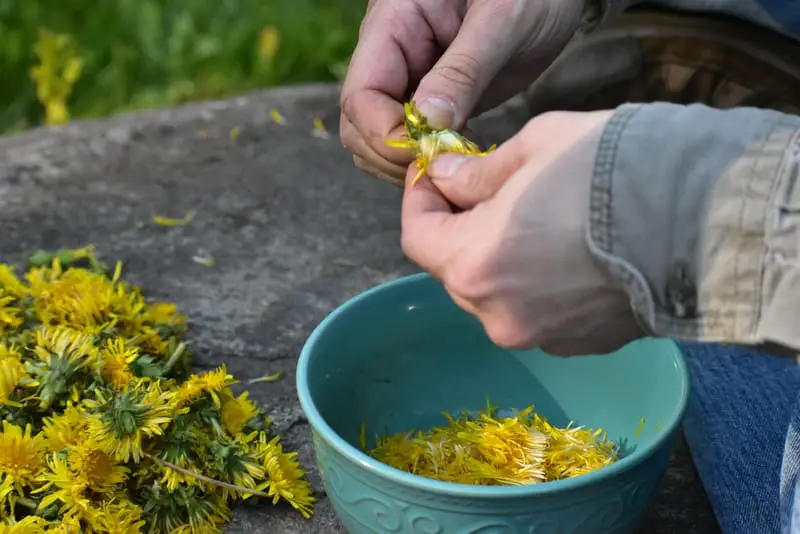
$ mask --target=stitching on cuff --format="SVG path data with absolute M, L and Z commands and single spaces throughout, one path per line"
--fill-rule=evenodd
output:
M 611 224 L 612 216 L 611 212 L 612 200 L 612 180 L 617 151 L 620 138 L 625 128 L 635 113 L 642 106 L 638 105 L 622 105 L 611 117 L 607 123 L 601 135 L 594 165 L 590 197 L 590 219 L 589 233 L 590 238 L 601 251 L 609 254 L 613 253 L 613 238 Z
M 641 108 L 643 104 L 626 104 L 619 107 L 609 120 L 600 138 L 590 187 L 589 220 L 586 237 L 589 250 L 608 268 L 611 275 L 622 287 L 629 297 L 631 306 L 638 319 L 650 325 L 654 324 L 654 305 L 652 295 L 642 274 L 626 261 L 613 255 L 613 238 L 612 209 L 613 177 L 617 152 L 623 131 L 636 112 Z

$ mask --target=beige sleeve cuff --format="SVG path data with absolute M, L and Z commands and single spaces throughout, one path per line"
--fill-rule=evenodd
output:
M 676 338 L 750 344 L 773 343 L 800 350 L 800 172 L 800 117 L 758 109 L 715 110 L 701 106 L 653 104 L 621 107 L 606 127 L 596 162 L 592 188 L 588 242 L 595 255 L 605 263 L 630 296 L 633 309 L 642 322 L 656 335 Z

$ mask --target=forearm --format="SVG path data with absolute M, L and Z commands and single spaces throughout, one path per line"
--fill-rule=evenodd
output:
M 800 151 L 800 118 L 771 111 L 754 109 L 716 110 L 698 105 L 651 104 L 620 107 L 606 128 L 600 143 L 592 186 L 590 226 L 588 236 L 590 247 L 627 291 L 638 317 L 657 335 L 696 340 L 756 344 L 768 342 L 800 349 L 800 254 Z

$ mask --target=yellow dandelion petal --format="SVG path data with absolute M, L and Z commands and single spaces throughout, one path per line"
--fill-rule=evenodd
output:
M 29 290 L 25 284 L 20 280 L 14 272 L 14 268 L 6 264 L 0 264 L 0 288 L 4 293 L 17 299 L 21 299 L 29 295 Z
M 45 467 L 46 441 L 41 434 L 32 434 L 32 427 L 26 424 L 25 428 L 3 421 L 0 436 L 0 487 L 11 488 L 13 492 L 21 495 L 24 488 L 30 487 Z
M 178 388 L 175 397 L 175 402 L 180 406 L 191 403 L 205 393 L 209 394 L 217 407 L 221 407 L 221 402 L 219 395 L 224 389 L 239 382 L 228 373 L 224 365 L 217 369 L 206 372 L 199 375 L 193 375 Z
M 138 358 L 139 354 L 137 347 L 128 345 L 124 339 L 120 338 L 108 339 L 100 352 L 98 365 L 100 375 L 112 385 L 115 389 L 124 389 L 136 378 L 130 369 L 130 365 Z
M 0 344 L 0 405 L 21 407 L 19 402 L 12 399 L 24 381 L 31 377 L 26 370 L 21 355 L 16 347 L 8 347 L 4 344 Z
M 179 226 L 184 226 L 190 223 L 194 220 L 196 213 L 193 211 L 188 213 L 188 214 L 181 218 L 173 218 L 161 216 L 154 216 L 152 219 L 155 224 L 162 226 L 170 227 Z
M 286 120 L 284 117 L 277 109 L 273 108 L 270 111 L 270 116 L 271 120 L 277 124 L 282 125 L 286 124 Z
M 144 531 L 145 523 L 141 507 L 130 501 L 126 500 L 114 500 L 103 503 L 94 521 L 95 525 L 95 531 L 105 534 L 139 534 Z
M 156 302 L 149 305 L 143 312 L 146 315 L 147 319 L 155 324 L 178 325 L 185 323 L 185 317 L 179 314 L 177 306 L 171 303 L 160 302 Z
M 87 431 L 89 423 L 89 416 L 72 404 L 68 404 L 64 411 L 60 414 L 49 417 L 44 419 L 42 433 L 45 437 L 47 441 L 47 447 L 50 452 L 59 452 L 78 444 L 84 437 L 84 433 Z
M 87 492 L 88 484 L 70 469 L 66 459 L 53 453 L 47 460 L 47 468 L 37 479 L 42 485 L 31 493 L 44 495 L 39 504 L 39 509 L 45 509 L 52 505 L 59 505 L 59 511 L 62 522 L 66 520 L 91 520 L 97 515 Z
M 44 534 L 50 530 L 47 528 L 49 524 L 46 520 L 38 516 L 29 515 L 18 521 L 13 521 L 9 519 L 7 524 L 0 523 L 0 534 Z
M 66 327 L 40 328 L 36 333 L 36 345 L 34 351 L 43 362 L 51 363 L 55 357 L 82 367 L 91 364 L 96 363 L 99 350 L 94 346 L 95 339 L 91 336 Z
M 464 415 L 456 417 L 446 414 L 447 426 L 434 428 L 424 432 L 415 432 L 379 437 L 375 448 L 367 452 L 374 458 L 395 468 L 434 479 L 467 484 L 486 485 L 527 485 L 576 476 L 601 468 L 616 461 L 617 447 L 607 440 L 602 430 L 594 430 L 570 425 L 565 428 L 554 427 L 529 407 L 511 416 L 498 417 L 496 408 L 490 405 L 485 410 L 472 417 Z
M 222 404 L 220 415 L 223 426 L 230 435 L 234 436 L 241 433 L 246 423 L 258 414 L 258 409 L 256 405 L 248 399 L 249 392 L 244 392 L 237 398 L 231 397 L 225 400 Z
M 98 445 L 88 439 L 84 440 L 69 448 L 67 456 L 70 468 L 79 480 L 86 483 L 88 489 L 96 493 L 106 494 L 114 492 L 127 478 L 129 469 L 117 462 L 115 458 Z
M 266 435 L 261 433 L 256 451 L 256 455 L 261 459 L 267 478 L 266 482 L 258 489 L 265 489 L 267 494 L 272 498 L 274 504 L 283 499 L 307 518 L 312 515 L 312 507 L 315 500 L 311 487 L 304 478 L 304 473 L 296 459 L 296 452 L 288 453 L 284 452 L 278 436 L 268 440 Z
M 323 121 L 319 118 L 315 118 L 313 121 L 313 127 L 312 134 L 316 137 L 323 139 L 329 139 L 330 135 Z
M 22 325 L 24 321 L 22 309 L 17 306 L 17 298 L 10 296 L 0 297 L 0 335 L 2 335 L 18 328 Z

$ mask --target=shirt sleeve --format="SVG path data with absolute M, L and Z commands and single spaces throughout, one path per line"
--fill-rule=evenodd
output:
M 800 151 L 800 117 L 754 108 L 719 110 L 700 105 L 653 104 L 625 105 L 617 109 L 602 133 L 591 185 L 588 243 L 591 250 L 608 268 L 630 297 L 637 318 L 655 335 L 684 339 L 751 344 L 771 343 L 800 350 Z

